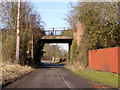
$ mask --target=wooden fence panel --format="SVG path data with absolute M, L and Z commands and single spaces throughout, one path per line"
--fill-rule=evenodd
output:
M 94 50 L 90 50 L 89 53 L 89 68 L 97 70 L 107 71 L 111 72 L 120 73 L 120 47 L 115 47 L 113 48 L 100 49 Z

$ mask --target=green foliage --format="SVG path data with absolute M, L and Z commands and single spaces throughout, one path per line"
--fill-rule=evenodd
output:
M 67 52 L 63 50 L 62 50 L 56 45 L 52 45 L 46 44 L 44 47 L 44 52 L 45 52 L 43 57 L 42 60 L 52 60 L 53 55 L 55 58 L 59 58 L 60 59 L 61 58 L 62 59 L 64 53 L 64 56 Z
M 90 49 L 96 49 L 108 47 L 114 47 L 118 45 L 118 36 L 117 36 L 114 34 L 120 33 L 120 30 L 116 27 L 118 27 L 118 11 L 117 13 L 118 8 L 117 3 L 78 3 L 78 4 L 75 8 L 74 10 L 78 13 L 76 14 L 80 19 L 83 24 L 84 24 L 87 36 L 88 38 L 88 34 L 90 36 L 92 44 L 92 48 Z M 107 42 L 107 46 L 106 44 Z M 77 12 L 78 11 L 80 12 Z
M 25 2 L 21 2 L 20 15 L 20 44 L 19 48 L 20 64 L 22 64 L 23 65 L 27 59 L 26 56 L 26 50 L 31 50 L 33 45 L 31 42 L 32 42 L 32 39 L 35 39 L 33 40 L 34 42 L 34 47 L 35 45 L 37 49 L 38 47 L 40 52 L 43 46 L 40 46 L 38 45 L 40 37 L 44 34 L 42 22 L 40 16 L 41 15 L 38 15 L 35 11 L 34 13 L 33 7 L 29 4 L 31 3 Z M 14 1 L 12 2 L 2 2 L 2 8 L 0 13 L 1 13 L 2 20 L 2 24 L 3 24 L 5 29 L 3 30 L 2 31 L 2 35 L 3 33 L 2 38 L 3 38 L 2 40 L 3 44 L 2 47 L 3 61 L 8 61 L 12 63 L 16 62 L 15 61 L 16 45 L 16 36 L 17 20 L 17 14 L 18 10 L 17 12 L 18 5 L 17 7 L 18 3 Z M 42 54 L 41 52 L 40 55 Z
M 92 42 L 91 44 L 90 39 L 91 38 L 87 38 L 84 33 L 83 36 L 80 42 L 78 49 L 78 54 L 77 61 L 82 65 L 80 66 L 87 67 L 88 65 L 88 51 L 91 47 Z
M 113 47 L 120 46 L 120 38 L 119 40 L 120 35 L 120 31 L 119 26 L 120 28 L 118 17 L 118 3 L 114 2 L 108 3 L 110 2 L 90 2 L 86 3 L 82 2 L 78 2 L 76 5 L 72 5 L 71 3 L 71 10 L 67 16 L 67 19 L 66 19 L 74 31 L 76 31 L 77 21 L 80 21 L 83 25 L 84 29 L 83 32 L 83 36 L 79 45 L 78 51 L 78 55 L 77 59 L 84 67 L 88 66 L 88 50 L 98 49 L 103 48 Z M 76 60 L 75 58 L 74 60 Z
M 34 63 L 36 64 L 40 64 L 42 62 L 40 61 L 43 56 L 44 52 L 43 50 L 44 46 L 45 43 L 40 41 L 38 41 L 34 46 Z
M 68 56 L 68 60 L 71 61 L 71 47 L 69 51 L 68 54 L 69 52 Z
M 73 41 L 73 51 L 72 60 L 77 60 L 77 41 L 75 41 L 77 40 Z
M 66 29 L 68 30 L 63 30 L 65 31 L 61 32 L 61 35 L 71 36 L 73 34 L 73 30 L 71 29 Z
M 15 50 L 16 44 L 16 38 L 14 36 L 17 34 L 15 32 L 11 34 L 9 34 L 8 30 L 4 30 L 6 29 L 2 30 L 2 60 L 6 62 L 10 61 L 10 62 L 14 63 L 16 61 L 12 60 L 15 59 L 15 54 L 16 48 Z

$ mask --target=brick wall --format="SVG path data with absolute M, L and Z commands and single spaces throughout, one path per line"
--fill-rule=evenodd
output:
M 113 48 L 108 48 L 104 49 L 92 50 L 89 51 L 89 68 L 98 70 L 107 71 L 111 72 L 120 73 L 120 47 L 115 47 Z
M 81 22 L 79 20 L 77 23 L 77 46 L 79 46 L 80 41 L 82 37 L 83 31 L 83 27 Z

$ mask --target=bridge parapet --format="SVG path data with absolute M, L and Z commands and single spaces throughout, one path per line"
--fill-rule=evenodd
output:
M 73 33 L 72 29 L 71 29 L 67 27 L 62 28 L 64 29 L 57 28 L 53 28 L 45 29 L 45 33 L 46 35 L 41 38 L 43 39 L 72 39 L 73 37 Z
M 49 28 L 45 29 L 45 34 L 48 36 L 71 36 L 72 34 L 72 29 L 69 27 L 63 27 L 65 28 L 60 27 L 58 28 Z

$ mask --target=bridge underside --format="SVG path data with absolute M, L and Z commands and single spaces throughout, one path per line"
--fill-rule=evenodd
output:
M 66 43 L 71 44 L 73 39 L 72 36 L 44 36 L 39 40 L 44 42 L 47 43 Z
M 68 49 L 70 52 L 70 48 L 72 44 L 72 40 L 73 40 L 72 36 L 44 36 L 39 40 L 39 44 L 41 42 L 49 44 L 50 43 L 68 43 L 69 47 L 69 49 Z
M 66 43 L 71 44 L 72 43 L 72 39 L 40 39 L 40 41 L 43 41 L 45 43 Z
M 72 43 L 72 40 L 74 39 L 42 39 L 38 42 L 40 42 L 49 43 L 47 44 L 52 43 L 68 43 L 69 45 L 69 49 L 70 51 L 70 47 Z

